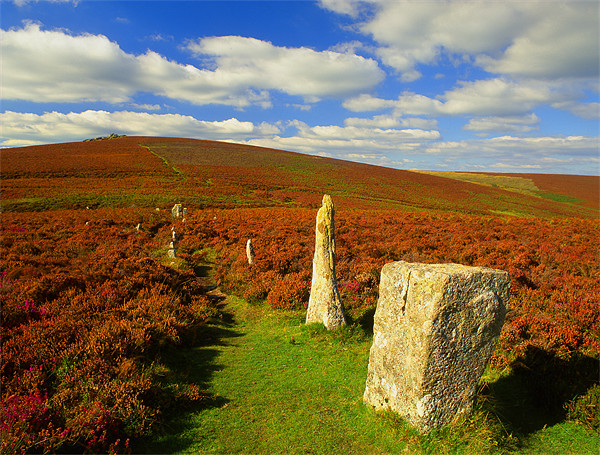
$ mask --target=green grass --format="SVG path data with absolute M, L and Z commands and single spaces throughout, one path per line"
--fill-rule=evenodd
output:
M 499 188 L 523 194 L 532 195 L 536 195 L 540 190 L 532 180 L 523 177 L 494 175 L 488 174 L 466 173 L 447 171 L 415 171 L 419 172 L 453 179 L 466 182 L 478 184 L 486 186 Z
M 579 199 L 574 197 L 556 193 L 543 192 L 539 192 L 538 195 L 543 198 L 551 200 L 557 202 L 575 205 L 581 204 L 583 201 Z
M 472 413 L 451 426 L 423 435 L 417 433 L 392 412 L 376 413 L 362 402 L 372 336 L 357 324 L 329 333 L 320 325 L 304 325 L 304 313 L 275 311 L 265 306 L 252 306 L 237 298 L 229 298 L 226 310 L 233 317 L 207 326 L 200 338 L 200 346 L 168 353 L 166 365 L 205 388 L 210 396 L 200 408 L 174 416 L 169 425 L 133 449 L 137 453 L 466 453 L 597 453 L 599 437 L 581 426 L 565 422 L 544 426 L 537 423 L 527 431 L 515 435 L 495 410 L 506 394 L 520 394 L 514 390 L 498 391 L 498 401 L 490 392 L 507 377 L 505 373 L 487 371 L 481 384 L 488 382 L 487 391 L 480 396 Z M 517 408 L 516 412 L 528 412 Z

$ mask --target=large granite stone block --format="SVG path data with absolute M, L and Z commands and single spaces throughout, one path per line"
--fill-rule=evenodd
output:
M 493 353 L 503 324 L 509 298 L 510 278 L 508 272 L 480 267 L 469 267 L 456 264 L 426 264 L 401 262 L 388 263 L 382 268 L 378 302 L 374 320 L 374 339 L 370 354 L 364 401 L 378 409 L 389 408 L 402 416 L 420 431 L 425 432 L 449 423 L 456 417 L 472 408 L 478 382 L 490 357 Z

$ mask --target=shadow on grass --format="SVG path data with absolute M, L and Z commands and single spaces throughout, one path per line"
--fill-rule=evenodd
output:
M 198 277 L 209 277 L 212 268 L 211 265 L 207 264 L 198 264 L 193 266 L 193 270 L 194 274 Z
M 372 307 L 367 309 L 364 311 L 354 319 L 354 322 L 360 325 L 364 332 L 369 335 L 373 335 L 374 318 L 376 307 Z
M 209 390 L 210 382 L 214 374 L 224 368 L 218 361 L 221 352 L 217 347 L 227 345 L 233 339 L 244 335 L 235 330 L 232 315 L 222 312 L 223 320 L 201 327 L 197 332 L 193 343 L 185 347 L 172 348 L 162 353 L 162 362 L 168 369 L 170 373 L 164 382 L 172 385 L 177 392 L 182 385 L 189 384 L 196 386 L 202 391 L 202 398 L 191 403 L 187 402 L 178 405 L 177 400 L 168 408 L 163 417 L 164 423 L 160 427 L 155 429 L 154 435 L 138 441 L 133 448 L 133 453 L 171 453 L 185 450 L 196 441 L 193 435 L 186 431 L 193 428 L 191 415 L 205 410 L 224 407 L 230 401 L 225 397 L 211 394 Z
M 586 393 L 598 380 L 599 367 L 598 360 L 585 355 L 574 355 L 568 360 L 562 359 L 550 352 L 530 345 L 524 356 L 513 361 L 511 374 L 489 384 L 480 394 L 489 401 L 487 408 L 499 418 L 507 430 L 514 435 L 525 437 L 544 428 L 558 424 L 567 418 L 565 405 L 575 398 Z

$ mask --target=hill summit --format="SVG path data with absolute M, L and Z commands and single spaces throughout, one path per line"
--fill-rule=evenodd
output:
M 3 210 L 42 210 L 50 208 L 67 208 L 107 206 L 163 206 L 177 202 L 199 207 L 249 207 L 274 206 L 319 207 L 323 193 L 332 194 L 341 209 L 426 210 L 484 214 L 500 214 L 522 216 L 560 216 L 597 217 L 600 178 L 591 176 L 433 172 L 400 170 L 341 160 L 234 143 L 178 138 L 129 136 L 100 140 L 4 149 L 1 156 Z

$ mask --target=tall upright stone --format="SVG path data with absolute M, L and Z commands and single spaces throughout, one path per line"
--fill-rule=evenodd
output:
M 248 238 L 246 246 L 246 250 L 247 258 L 249 265 L 252 265 L 254 262 L 255 255 L 253 247 L 252 240 Z
M 480 267 L 468 267 L 456 264 L 416 264 L 401 261 L 387 264 L 382 268 L 377 308 L 374 319 L 374 340 L 371 348 L 364 401 L 377 409 L 391 409 L 407 420 L 421 432 L 426 432 L 452 422 L 458 416 L 471 410 L 480 377 L 495 348 L 504 320 L 509 297 L 510 279 L 508 272 Z
M 330 195 L 324 195 L 322 205 L 317 214 L 316 223 L 316 230 L 315 251 L 313 261 L 313 268 L 312 283 L 306 319 L 306 323 L 318 322 L 323 323 L 328 330 L 334 329 L 346 324 L 346 320 L 343 307 L 337 286 L 335 270 L 335 251 L 334 206 Z

